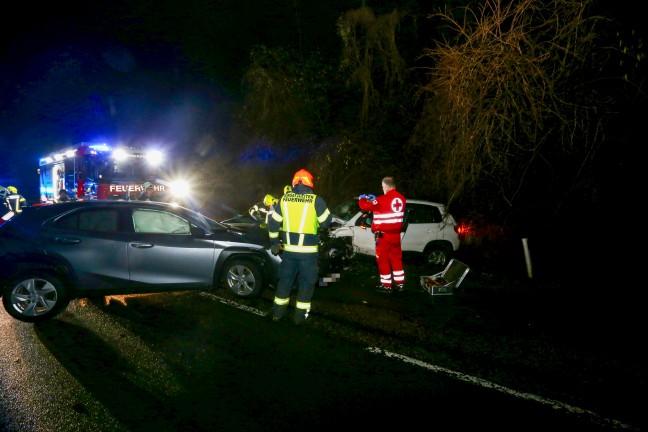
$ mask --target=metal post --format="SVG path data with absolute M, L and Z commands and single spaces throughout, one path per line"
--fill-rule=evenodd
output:
M 528 240 L 527 238 L 523 238 L 522 240 L 525 257 L 527 272 L 529 278 L 532 279 L 533 277 L 532 266 L 530 254 L 528 246 Z

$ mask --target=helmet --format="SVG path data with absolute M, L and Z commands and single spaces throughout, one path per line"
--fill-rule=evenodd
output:
M 312 188 L 313 186 L 313 178 L 312 174 L 308 171 L 304 169 L 300 169 L 300 170 L 296 172 L 293 178 L 292 182 L 292 186 L 296 185 L 300 182 L 304 185 Z
M 267 194 L 264 198 L 263 202 L 265 206 L 270 206 L 278 202 L 279 201 L 272 196 L 273 195 Z
M 17 194 L 18 192 L 17 188 L 13 186 L 8 186 L 7 189 L 8 192 L 12 194 Z
M 143 189 L 145 190 L 151 187 L 153 187 L 153 185 L 149 182 L 145 182 L 143 185 Z
M 284 186 L 284 195 L 285 195 L 290 192 L 292 192 L 292 186 L 288 185 Z

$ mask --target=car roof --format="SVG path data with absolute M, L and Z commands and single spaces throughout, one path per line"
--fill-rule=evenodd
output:
M 444 207 L 444 204 L 436 202 L 426 200 L 416 199 L 406 198 L 406 203 L 422 204 L 438 206 L 439 207 Z
M 145 201 L 99 200 L 91 200 L 87 201 L 74 201 L 43 205 L 37 205 L 24 208 L 18 217 L 11 218 L 22 223 L 32 223 L 46 220 L 68 211 L 80 208 L 90 208 L 95 207 L 108 208 L 113 207 L 117 208 L 130 207 L 144 207 L 174 210 L 180 206 L 170 203 L 150 201 Z M 191 210 L 181 207 L 181 210 L 189 211 Z
M 33 209 L 31 208 L 42 209 L 39 211 L 57 213 L 63 210 L 67 210 L 75 208 L 88 207 L 126 207 L 148 205 L 157 207 L 172 208 L 179 207 L 175 204 L 155 201 L 147 201 L 131 200 L 127 201 L 123 200 L 81 200 L 77 201 L 68 201 L 54 204 L 38 205 L 32 206 L 27 208 Z

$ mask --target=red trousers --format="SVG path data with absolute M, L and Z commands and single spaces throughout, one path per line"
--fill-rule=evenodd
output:
M 404 284 L 405 276 L 402 259 L 401 238 L 400 233 L 382 233 L 382 236 L 376 236 L 376 261 L 377 261 L 381 284 L 387 287 L 391 287 L 393 282 L 398 285 Z

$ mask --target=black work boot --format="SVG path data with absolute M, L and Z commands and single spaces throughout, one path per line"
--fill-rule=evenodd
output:
M 310 310 L 298 309 L 296 309 L 294 315 L 294 324 L 298 326 L 304 324 L 308 318 Z
M 287 307 L 283 306 L 282 307 L 275 305 L 274 305 L 271 311 L 270 315 L 272 316 L 272 320 L 273 322 L 277 322 L 281 321 L 284 317 L 286 313 Z
M 376 291 L 381 293 L 390 294 L 392 293 L 392 289 L 390 286 L 380 285 L 377 288 L 376 286 Z

